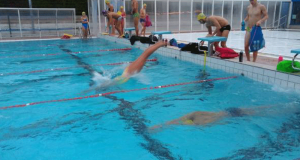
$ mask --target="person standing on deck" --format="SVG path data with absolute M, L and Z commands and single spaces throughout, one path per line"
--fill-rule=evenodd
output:
M 132 0 L 132 12 L 134 20 L 134 25 L 136 33 L 136 36 L 140 35 L 139 34 L 139 30 L 138 25 L 140 14 L 139 16 L 138 8 L 138 4 L 137 0 Z
M 106 3 L 108 13 L 113 12 L 114 12 L 114 7 L 110 2 L 110 0 L 105 0 L 105 5 Z M 115 29 L 114 24 L 111 29 L 112 29 L 110 32 L 110 28 L 109 21 L 107 18 L 107 29 L 108 33 L 114 35 L 115 33 Z M 113 33 L 110 33 L 111 32 Z
M 245 49 L 245 53 L 247 57 L 247 60 L 250 61 L 249 45 L 250 41 L 252 27 L 256 25 L 256 26 L 260 26 L 261 24 L 262 23 L 268 19 L 268 15 L 267 10 L 265 6 L 257 2 L 257 0 L 248 0 L 250 1 L 250 5 L 247 8 L 247 15 L 245 19 L 244 20 L 247 24 L 245 39 L 245 45 L 244 43 Z M 254 51 L 253 54 L 253 62 L 255 62 L 257 58 L 258 51 Z
M 142 26 L 143 27 L 141 31 L 141 36 L 142 34 L 145 38 L 146 26 L 146 12 L 147 4 L 144 4 L 142 9 L 140 11 L 140 22 Z

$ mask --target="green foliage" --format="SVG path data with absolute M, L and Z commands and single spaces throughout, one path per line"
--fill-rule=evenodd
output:
M 32 0 L 32 4 L 33 8 L 74 8 L 76 9 L 76 13 L 77 15 L 81 15 L 81 12 L 85 11 L 86 13 L 88 12 L 87 8 L 88 8 L 87 4 L 87 0 Z M 29 7 L 28 0 L 0 0 L 0 7 L 19 8 L 27 8 Z

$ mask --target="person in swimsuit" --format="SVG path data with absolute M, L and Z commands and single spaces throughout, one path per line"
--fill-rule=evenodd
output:
M 218 16 L 211 16 L 207 17 L 202 13 L 200 13 L 197 17 L 198 21 L 202 24 L 205 24 L 206 22 L 206 26 L 208 29 L 209 35 L 208 33 L 207 37 L 214 36 L 219 36 L 228 38 L 229 33 L 231 29 L 231 27 L 226 19 L 222 17 Z M 226 43 L 226 41 L 222 42 L 221 43 L 222 48 L 227 48 Z M 212 34 L 212 26 L 215 26 L 216 28 L 214 32 Z M 219 42 L 215 42 L 217 43 L 214 43 L 215 47 L 219 47 Z
M 110 26 L 113 28 L 109 28 L 109 21 L 107 18 L 107 33 L 109 33 L 113 35 L 115 34 L 115 28 L 114 25 L 115 27 L 115 23 L 114 21 L 113 26 Z M 113 12 L 114 12 L 114 7 L 110 2 L 110 0 L 105 0 L 105 5 L 106 3 L 108 13 Z M 112 29 L 111 31 L 109 30 Z
M 212 112 L 198 111 L 190 113 L 181 117 L 180 118 L 169 121 L 162 124 L 156 125 L 149 128 L 150 130 L 148 131 L 152 132 L 158 129 L 162 129 L 163 128 L 168 127 L 171 125 L 180 125 L 199 126 L 203 126 L 211 124 L 218 122 L 227 118 L 236 118 L 248 116 L 264 116 L 271 115 L 271 116 L 283 114 L 285 115 L 289 113 L 292 113 L 299 112 L 299 105 L 289 104 L 283 106 L 282 105 L 264 106 L 263 106 L 252 108 L 228 108 L 222 111 L 218 112 Z M 280 111 L 279 108 L 282 107 Z M 283 110 L 285 111 L 283 113 L 282 110 Z
M 126 12 L 125 14 L 124 7 L 122 6 L 120 6 L 120 11 L 118 11 L 118 14 L 122 16 L 123 18 L 121 22 L 121 27 L 120 25 L 121 28 L 120 29 L 122 33 L 122 37 L 124 34 L 124 27 L 125 23 L 124 19 L 126 18 Z
M 95 90 L 101 90 L 101 89 L 115 85 L 119 85 L 124 83 L 128 81 L 130 78 L 132 76 L 140 72 L 145 64 L 147 60 L 148 57 L 152 55 L 155 51 L 161 47 L 166 46 L 167 46 L 168 42 L 163 40 L 162 40 L 151 46 L 142 53 L 134 62 L 130 63 L 130 65 L 126 67 L 121 76 L 118 76 L 111 80 L 110 79 L 106 79 L 101 85 L 95 87 L 91 87 L 91 88 L 83 92 L 84 93 L 86 93 Z M 93 73 L 96 74 L 100 74 L 98 73 Z
M 257 0 L 250 0 L 250 4 L 247 8 L 247 15 L 245 19 L 244 20 L 247 24 L 246 30 L 245 41 L 245 53 L 248 61 L 250 61 L 249 45 L 250 45 L 249 43 L 251 35 L 251 30 L 253 26 L 260 26 L 261 24 L 262 23 L 268 19 L 268 15 L 267 10 L 265 6 L 257 2 Z M 254 51 L 256 52 L 253 52 L 253 62 L 255 62 L 257 57 L 258 51 Z
M 89 23 L 88 18 L 89 17 L 87 17 L 85 12 L 82 12 L 81 23 L 82 21 L 82 30 L 83 38 L 87 38 L 89 27 L 88 26 L 88 21 Z
M 139 34 L 138 21 L 139 23 L 139 15 L 140 17 L 138 10 L 138 4 L 137 0 L 132 0 L 132 12 L 134 20 L 134 25 L 136 33 L 136 36 L 140 35 Z
M 140 72 L 145 64 L 147 60 L 148 57 L 152 55 L 155 51 L 161 47 L 166 46 L 167 46 L 168 42 L 167 40 L 163 40 L 156 43 L 148 48 L 133 62 L 127 67 L 126 68 L 121 76 L 115 78 L 114 80 L 118 83 L 124 83 L 129 80 L 129 79 L 131 76 L 136 74 Z
M 118 32 L 119 34 L 119 38 L 122 37 L 121 24 L 121 23 L 123 19 L 123 17 L 118 14 L 113 12 L 109 12 L 109 13 L 105 10 L 103 11 L 102 12 L 103 16 L 107 17 L 108 18 L 108 22 L 109 22 L 108 24 L 110 27 L 114 26 L 114 20 L 116 23 L 115 28 Z M 111 34 L 109 35 L 113 35 L 115 34 Z
M 140 11 L 140 22 L 143 27 L 141 31 L 141 36 L 142 34 L 145 38 L 146 26 L 146 12 L 147 4 L 144 4 L 142 9 Z

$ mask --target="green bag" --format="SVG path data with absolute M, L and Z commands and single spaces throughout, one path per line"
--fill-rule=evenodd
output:
M 288 60 L 283 60 L 285 61 L 280 61 L 282 62 L 278 63 L 277 67 L 277 71 L 292 73 L 297 72 L 300 72 L 292 68 L 292 61 Z M 300 69 L 300 63 L 295 61 L 294 64 L 294 66 Z

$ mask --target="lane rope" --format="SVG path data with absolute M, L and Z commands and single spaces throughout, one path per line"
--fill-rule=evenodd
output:
M 120 93 L 136 92 L 137 91 L 149 90 L 165 88 L 192 84 L 201 83 L 214 81 L 232 79 L 237 78 L 237 76 L 230 76 L 232 77 L 214 78 L 215 79 L 202 80 L 187 82 L 174 84 L 162 85 L 163 86 L 148 87 L 136 89 L 126 90 L 120 90 L 104 93 L 93 95 L 81 97 L 69 98 L 55 100 L 51 100 L 35 102 L 23 104 L 8 106 L 4 107 L 0 107 L 0 110 L 4 110 L 14 108 L 18 108 L 23 107 L 36 105 L 41 104 L 58 102 L 62 102 L 79 100 L 83 99 L 96 98 L 98 97 L 110 95 Z
M 65 53 L 70 54 L 80 54 L 85 53 L 98 52 L 102 52 L 117 51 L 127 51 L 133 49 L 131 48 L 122 48 L 118 49 L 106 49 L 102 50 L 86 51 L 70 52 L 61 53 L 57 53 L 43 54 L 37 54 L 27 55 L 11 56 L 0 57 L 1 58 L 21 58 L 36 57 L 40 57 L 53 56 L 65 54 Z
M 76 66 L 60 68 L 55 68 L 39 70 L 27 71 L 21 72 L 5 73 L 0 73 L 0 76 L 18 75 L 25 74 L 30 74 L 46 72 L 54 71 L 58 71 L 67 70 L 71 69 L 84 67 L 86 65 L 78 65 Z M 100 64 L 88 65 L 91 66 L 110 66 L 126 64 L 128 63 L 132 63 L 133 61 L 129 62 L 122 62 L 112 63 L 104 64 Z M 147 62 L 153 62 L 158 60 L 156 59 L 151 59 L 147 60 Z

